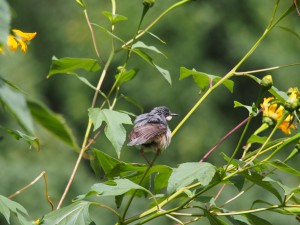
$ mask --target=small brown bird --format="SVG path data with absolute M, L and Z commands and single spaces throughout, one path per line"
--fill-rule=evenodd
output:
M 152 148 L 153 151 L 158 154 L 163 150 L 169 146 L 171 139 L 171 132 L 168 126 L 167 121 L 171 120 L 173 116 L 178 116 L 178 114 L 172 113 L 168 108 L 164 106 L 159 106 L 161 107 L 156 107 L 148 113 L 142 114 L 137 117 L 134 122 L 134 126 L 132 131 L 128 135 L 130 141 L 127 146 L 141 145 L 141 153 L 148 163 L 150 162 L 145 158 L 143 153 L 145 147 Z

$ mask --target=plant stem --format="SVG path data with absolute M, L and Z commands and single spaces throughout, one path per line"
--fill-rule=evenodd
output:
M 257 41 L 245 55 L 237 64 L 236 66 L 217 82 L 215 85 L 208 89 L 208 90 L 198 101 L 187 114 L 180 122 L 175 128 L 172 133 L 173 137 L 181 127 L 189 118 L 199 106 L 212 91 L 219 86 L 225 81 L 229 79 L 233 76 L 235 75 L 237 69 L 243 64 L 245 60 L 249 58 L 250 55 L 254 52 L 264 39 L 267 35 L 275 26 L 277 24 L 287 15 L 291 12 L 291 7 L 284 13 L 272 24 L 271 23 L 273 22 L 279 0 L 278 0 L 273 11 L 273 13 L 269 23 L 266 29 L 262 35 Z
M 57 207 L 58 210 L 61 206 L 68 192 L 73 181 L 83 156 L 87 148 L 86 148 L 92 125 L 92 121 L 89 119 L 88 123 L 83 142 L 80 152 L 73 170 L 66 187 Z M 92 102 L 91 108 L 95 107 L 98 96 L 109 67 L 113 58 L 114 54 L 114 50 L 113 39 L 112 40 L 112 49 L 110 53 L 109 57 L 104 67 L 98 82 L 94 96 Z M 115 4 L 111 4 L 113 5 L 112 9 L 112 13 L 115 14 Z M 94 35 L 93 30 L 91 30 L 91 34 L 94 41 Z M 114 26 L 112 24 L 112 31 L 114 30 Z M 87 16 L 87 12 L 85 9 L 84 11 Z M 90 23 L 88 19 L 88 24 L 91 24 Z M 114 0 L 111 1 L 114 3 Z M 96 48 L 96 45 L 93 46 Z M 94 50 L 97 52 L 97 49 Z
M 129 45 L 135 40 L 141 37 L 142 36 L 151 28 L 163 17 L 168 13 L 174 9 L 182 5 L 191 1 L 193 0 L 183 0 L 179 2 L 174 4 L 171 6 L 161 14 L 147 27 L 142 31 L 135 36 L 135 39 L 132 39 L 127 42 L 123 45 L 122 45 L 121 49 L 116 50 L 119 51 Z
M 151 168 L 152 168 L 153 164 L 157 158 L 160 152 L 161 151 L 157 151 L 153 159 L 150 163 L 143 175 L 138 184 L 140 185 L 144 180 Z M 127 213 L 132 202 L 138 190 L 136 189 L 131 196 L 125 207 L 124 212 L 121 218 L 121 221 L 124 221 Z

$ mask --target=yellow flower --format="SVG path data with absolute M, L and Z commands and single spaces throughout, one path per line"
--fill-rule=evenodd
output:
M 13 31 L 14 35 L 9 35 L 7 41 L 7 45 L 12 51 L 16 51 L 19 45 L 21 46 L 21 50 L 24 52 L 28 51 L 27 50 L 27 42 L 28 42 L 33 39 L 36 35 L 36 32 L 32 33 L 25 33 L 19 30 L 15 29 L 11 30 Z
M 9 35 L 7 40 L 7 44 L 8 46 L 11 50 L 16 51 L 18 46 L 18 43 L 13 35 Z
M 273 121 L 278 122 L 282 117 L 285 111 L 284 107 L 280 105 L 279 106 L 276 104 L 270 104 L 269 102 L 275 98 L 272 97 L 268 97 L 270 98 L 264 98 L 264 100 L 261 106 L 263 110 L 263 117 L 267 117 L 272 119 Z M 290 128 L 291 129 L 295 129 L 295 127 L 292 123 L 293 119 L 293 116 L 289 115 L 285 118 L 285 119 L 279 126 L 278 128 L 283 132 L 286 134 L 290 134 L 291 132 Z

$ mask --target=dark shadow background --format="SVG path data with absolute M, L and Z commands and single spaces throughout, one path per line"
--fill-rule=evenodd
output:
M 171 87 L 155 69 L 136 56 L 130 59 L 128 68 L 140 68 L 138 75 L 122 87 L 121 92 L 133 98 L 143 106 L 146 112 L 159 105 L 165 105 L 181 116 L 169 122 L 172 130 L 199 99 L 199 89 L 190 77 L 179 82 L 179 68 L 183 67 L 221 76 L 227 73 L 244 55 L 262 34 L 272 13 L 275 1 L 254 0 L 250 1 L 210 1 L 198 0 L 176 9 L 150 30 L 167 43 L 161 43 L 150 36 L 145 36 L 140 40 L 149 45 L 154 45 L 165 53 L 167 57 L 153 55 L 157 64 L 170 71 L 173 83 Z M 37 32 L 36 38 L 32 41 L 26 54 L 9 52 L 4 56 L 0 56 L 0 74 L 4 77 L 24 90 L 29 97 L 43 102 L 54 111 L 63 115 L 81 144 L 87 123 L 87 110 L 92 103 L 93 91 L 74 78 L 66 75 L 57 75 L 46 80 L 53 54 L 59 58 L 63 57 L 96 58 L 88 28 L 81 9 L 75 1 L 14 0 L 9 2 L 14 13 L 11 27 L 30 32 Z M 170 146 L 161 156 L 156 163 L 162 163 L 173 167 L 184 162 L 198 161 L 223 136 L 247 116 L 246 110 L 241 108 L 233 109 L 234 99 L 250 106 L 255 101 L 258 93 L 257 84 L 247 78 L 240 77 L 233 79 L 235 83 L 233 95 L 222 86 L 210 95 L 189 119 L 174 137 Z M 36 127 L 42 143 L 42 151 L 36 152 L 23 142 L 18 142 L 1 132 L 4 138 L 0 143 L 0 194 L 7 196 L 18 190 L 30 182 L 44 170 L 47 174 L 51 198 L 57 205 L 77 158 L 77 153 L 71 149 L 41 127 Z M 299 38 L 279 28 L 275 28 L 253 55 L 243 65 L 239 71 L 258 69 L 299 62 Z M 126 40 L 130 39 L 135 31 L 142 11 L 142 0 L 117 0 L 117 13 L 125 16 L 129 19 L 116 25 L 116 34 Z M 40 181 L 15 199 L 22 204 L 33 218 L 37 218 L 48 212 L 50 208 L 44 198 L 44 181 Z M 74 197 L 87 191 L 91 185 L 98 181 L 93 174 L 88 161 L 83 161 L 65 202 L 69 202 Z M 271 72 L 276 87 L 284 91 L 290 87 L 299 86 L 299 67 L 292 67 Z M 90 21 L 108 27 L 108 20 L 102 15 L 102 11 L 110 11 L 110 1 L 102 1 L 86 0 Z M 206 160 L 218 167 L 226 163 L 219 153 L 223 152 L 228 155 L 232 153 L 240 133 L 235 133 Z M 245 195 L 242 200 L 229 206 L 235 210 L 249 208 L 255 199 L 274 200 L 273 196 L 265 195 L 263 189 L 257 188 Z M 156 1 L 145 19 L 143 28 L 175 1 Z M 113 82 L 117 67 L 124 63 L 124 54 L 120 53 L 114 60 L 104 84 L 103 91 L 107 92 Z M 95 28 L 98 46 L 102 57 L 106 60 L 109 53 L 109 36 Z M 257 213 L 263 217 L 267 216 L 273 225 L 290 224 L 299 224 L 294 218 L 266 213 Z M 299 18 L 294 11 L 279 24 L 300 33 Z M 136 150 L 125 146 L 120 159 L 129 162 L 143 162 Z M 116 157 L 114 149 L 101 135 L 94 146 Z M 114 218 L 110 219 L 104 210 L 92 209 L 101 225 L 114 224 Z M 4 111 L 0 111 L 0 122 L 13 129 L 19 128 Z M 130 111 L 136 114 L 140 113 L 137 108 L 124 101 L 120 101 L 115 109 Z M 238 193 L 236 189 L 228 187 L 226 193 L 219 198 L 221 203 Z M 282 176 L 283 180 L 293 187 L 299 185 L 299 178 L 291 176 Z M 99 80 L 99 73 L 79 73 L 95 84 Z M 137 200 L 131 213 L 135 214 L 140 207 L 144 207 L 147 203 Z M 163 218 L 148 224 L 174 224 L 169 219 Z M 285 10 L 293 1 L 281 1 L 279 11 Z M 256 117 L 250 131 L 254 130 L 261 122 L 261 117 Z M 300 169 L 295 158 L 292 166 Z M 113 203 L 113 199 L 107 198 L 104 202 Z M 207 220 L 194 224 L 208 224 Z M 260 73 L 259 78 L 263 77 L 267 73 Z M 0 225 L 5 224 L 0 217 Z M 289 155 L 282 152 L 282 157 Z

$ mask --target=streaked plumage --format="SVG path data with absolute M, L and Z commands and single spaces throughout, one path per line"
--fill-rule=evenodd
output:
M 138 116 L 135 120 L 133 129 L 129 135 L 129 141 L 128 146 L 139 145 L 143 147 L 151 147 L 155 152 L 160 151 L 168 147 L 170 143 L 171 139 L 171 132 L 168 126 L 167 121 L 172 119 L 172 116 L 177 116 L 177 114 L 172 113 L 167 107 L 161 106 L 162 107 L 157 107 L 152 110 L 148 113 L 142 114 Z

